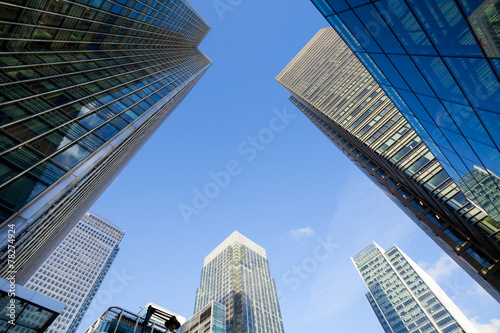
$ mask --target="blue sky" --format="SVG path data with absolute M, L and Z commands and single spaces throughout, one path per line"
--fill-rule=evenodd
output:
M 189 95 L 136 156 L 93 207 L 92 211 L 108 218 L 127 231 L 119 253 L 80 327 L 81 333 L 110 306 L 115 305 L 134 311 L 151 301 L 186 317 L 192 315 L 204 257 L 236 229 L 265 248 L 279 292 L 282 315 L 286 333 L 319 332 L 384 332 L 364 297 L 366 288 L 349 258 L 374 240 L 385 249 L 395 244 L 430 273 L 467 316 L 479 325 L 482 333 L 500 332 L 500 305 L 484 292 L 455 264 L 398 208 L 342 154 L 289 102 L 287 92 L 273 79 L 326 22 L 309 1 L 192 0 L 192 4 L 213 28 L 199 48 L 213 60 L 213 65 Z M 211 197 L 202 201 L 195 193 L 209 190 Z M 328 256 L 317 257 L 319 246 Z M 220 185 L 213 187 L 214 177 Z M 251 148 L 258 137 L 257 148 Z

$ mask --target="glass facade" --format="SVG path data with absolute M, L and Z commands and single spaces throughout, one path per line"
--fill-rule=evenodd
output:
M 51 235 L 51 243 L 58 244 L 78 221 L 74 216 L 82 216 L 127 163 L 185 96 L 208 68 L 211 62 L 197 47 L 210 28 L 185 0 L 118 0 L 114 1 L 92 0 L 61 1 L 57 0 L 12 0 L 0 3 L 0 250 L 1 262 L 5 262 L 7 239 L 7 224 L 14 224 L 16 230 L 17 266 L 19 282 L 24 283 L 33 272 L 29 267 L 38 266 L 39 262 L 31 262 L 34 253 L 50 253 L 54 248 L 41 241 L 41 235 Z M 4 274 L 6 267 L 0 267 L 0 275 Z
M 398 248 L 394 246 L 385 251 L 375 244 L 371 244 L 352 258 L 353 262 L 369 290 L 369 292 L 365 295 L 386 333 L 406 332 L 411 333 L 479 333 L 470 322 L 433 280 Z
M 213 301 L 207 305 L 200 310 L 185 322 L 179 329 L 179 333 L 226 333 L 226 308 L 222 305 Z
M 94 213 L 89 212 L 82 217 L 80 221 L 48 258 L 37 270 L 25 286 L 37 292 L 67 304 L 65 308 L 61 314 L 47 330 L 47 333 L 74 333 L 105 277 L 119 250 L 118 246 L 124 235 L 124 231 L 120 229 L 110 221 Z
M 393 103 L 389 97 L 333 29 L 321 29 L 279 75 L 276 80 L 291 94 L 290 100 L 346 155 L 446 252 L 496 299 L 500 301 L 500 225 L 477 203 L 468 199 L 408 120 L 404 117 L 397 104 Z
M 226 307 L 226 333 L 233 333 L 249 332 L 258 333 L 283 333 L 284 331 L 274 279 L 271 276 L 265 250 L 261 247 L 239 233 L 235 231 L 221 244 L 205 258 L 204 266 L 202 271 L 201 280 L 196 296 L 195 311 L 199 311 L 213 300 L 220 303 Z
M 500 194 L 500 135 L 500 51 L 500 31 L 498 24 L 500 17 L 500 0 L 473 1 L 433 0 L 420 1 L 412 0 L 311 0 L 340 35 L 400 110 L 404 116 L 465 195 L 498 221 L 500 210 L 499 202 L 494 200 Z M 476 168 L 486 171 L 476 179 Z M 468 178 L 467 182 L 458 181 L 464 177 Z M 486 183 L 484 177 L 490 177 Z
M 165 333 L 170 332 L 164 327 L 165 319 L 165 314 L 168 316 L 175 316 L 181 324 L 180 328 L 175 332 L 184 333 L 222 333 L 226 332 L 225 317 L 226 319 L 226 310 L 224 306 L 216 302 L 211 302 L 198 312 L 186 321 L 183 317 L 180 317 L 168 310 L 166 310 L 154 304 L 150 303 L 155 309 L 160 310 L 162 315 L 153 314 L 147 324 L 145 322 L 145 316 L 147 311 L 142 311 L 138 314 L 134 314 L 126 310 L 116 307 L 111 307 L 84 332 L 89 333 L 106 333 L 104 332 L 114 333 L 118 332 L 123 333 L 140 333 L 145 325 L 143 333 Z
M 47 329 L 63 310 L 65 304 L 45 296 L 4 279 L 0 278 L 0 331 L 6 333 L 13 333 L 17 332 L 28 333 L 44 333 Z

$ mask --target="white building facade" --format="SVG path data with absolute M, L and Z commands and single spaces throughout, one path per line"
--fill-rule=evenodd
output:
M 67 304 L 63 311 L 46 332 L 50 333 L 75 332 L 79 324 L 111 265 L 119 249 L 119 244 L 125 232 L 108 220 L 96 214 L 88 212 L 81 219 L 73 229 L 27 282 L 26 287 Z
M 399 249 L 398 247 L 394 246 L 385 251 L 373 242 L 353 257 L 351 258 L 369 290 L 365 295 L 386 333 L 398 333 L 402 332 L 413 333 L 479 333 L 472 324 L 430 276 Z

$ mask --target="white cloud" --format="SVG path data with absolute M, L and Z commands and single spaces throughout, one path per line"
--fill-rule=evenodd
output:
M 435 264 L 431 264 L 424 262 L 419 262 L 418 265 L 423 269 L 438 283 L 452 276 L 454 271 L 460 267 L 447 255 L 443 254 Z
M 480 323 L 477 321 L 477 317 L 471 319 L 472 324 L 473 324 L 480 333 L 500 333 L 500 319 L 491 319 L 489 323 L 484 324 Z
M 288 236 L 289 234 L 289 238 L 293 241 L 298 241 L 304 238 L 306 238 L 311 237 L 315 235 L 315 231 L 309 227 L 304 227 L 306 228 L 299 228 L 289 231 Z

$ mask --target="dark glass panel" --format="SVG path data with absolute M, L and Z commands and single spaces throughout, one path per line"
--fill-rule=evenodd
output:
M 20 140 L 24 142 L 45 132 L 49 130 L 50 128 L 48 125 L 37 119 L 32 119 L 19 124 L 12 125 L 4 129 L 7 132 Z
M 447 149 L 452 150 L 453 150 L 452 146 L 450 144 L 439 128 L 433 123 L 422 121 L 421 123 L 427 131 L 436 144 Z
M 451 165 L 454 170 L 453 174 L 448 168 L 447 170 L 451 177 L 452 176 L 454 180 L 456 180 L 461 177 L 457 174 L 457 172 L 461 175 L 465 174 L 468 170 L 468 168 L 467 167 L 456 153 L 449 150 L 441 147 L 441 152 L 445 155 L 447 160 L 449 161 L 449 165 Z
M 433 92 L 428 84 L 420 72 L 415 65 L 407 55 L 388 55 L 395 67 L 396 67 L 403 77 L 407 78 L 411 88 L 414 92 L 431 96 L 435 96 Z
M 19 170 L 18 170 L 14 168 L 10 165 L 6 163 L 0 162 L 0 184 L 2 184 L 10 179 L 19 173 Z
M 108 140 L 114 136 L 119 130 L 114 126 L 110 124 L 105 124 L 94 132 L 97 134 L 105 140 Z
M 485 167 L 487 169 L 494 172 L 496 175 L 500 175 L 500 154 L 498 149 L 487 146 L 481 143 L 474 140 L 468 140 L 470 144 L 474 150 Z
M 465 137 L 476 140 L 493 147 L 494 145 L 490 138 L 487 134 L 484 128 L 476 114 L 472 109 L 472 108 L 454 103 L 443 101 L 443 103 L 450 115 L 461 131 Z
M 448 129 L 457 133 L 459 133 L 459 130 L 450 116 L 438 99 L 425 96 L 419 94 L 418 97 L 438 127 L 442 127 Z
M 370 55 L 374 61 L 378 66 L 393 86 L 397 88 L 402 88 L 408 90 L 410 90 L 409 86 L 406 83 L 394 66 L 390 61 L 386 55 L 382 54 L 378 54 L 372 53 Z
M 73 141 L 69 138 L 56 131 L 49 134 L 31 143 L 30 142 L 30 146 L 46 156 L 48 156 L 72 142 Z
M 45 189 L 48 187 L 41 182 L 38 181 L 33 177 L 26 175 L 17 179 L 7 186 L 0 190 L 0 203 L 5 206 L 13 210 L 17 210 L 21 208 L 26 203 L 30 201 Z
M 416 55 L 427 54 L 435 55 L 436 52 L 415 18 L 410 10 L 404 1 L 377 1 L 374 4 L 389 26 L 408 53 Z
M 476 163 L 480 163 L 477 157 L 474 152 L 471 148 L 466 140 L 462 135 L 449 131 L 445 129 L 442 129 L 443 134 L 447 137 L 448 140 L 454 148 L 455 152 L 464 157 Z
M 376 10 L 374 6 L 370 4 L 355 9 L 355 12 L 376 41 L 377 41 L 381 48 L 387 53 L 393 53 L 404 54 L 405 52 L 401 45 L 397 39 L 387 25 L 378 11 Z
M 433 120 L 429 115 L 426 110 L 422 105 L 420 102 L 412 92 L 409 92 L 401 89 L 397 89 L 398 92 L 409 107 L 414 115 L 420 120 L 422 120 L 433 123 Z
M 363 25 L 361 21 L 355 16 L 353 12 L 347 11 L 338 14 L 346 26 L 347 26 L 358 41 L 365 49 L 368 52 L 376 52 L 381 53 L 382 51 L 373 38 Z
M 441 59 L 437 57 L 419 56 L 413 56 L 412 58 L 439 98 L 465 104 L 467 101 L 456 83 Z
M 453 55 L 482 56 L 481 52 L 459 10 L 453 0 L 426 1 L 418 0 L 409 0 L 416 15 L 437 48 L 441 55 Z
M 468 98 L 472 106 L 484 109 L 498 112 L 500 103 L 500 84 L 485 59 L 461 58 L 445 58 L 445 60 Z
M 75 166 L 91 153 L 90 152 L 77 143 L 73 145 L 53 158 L 52 160 L 56 162 L 60 165 L 69 169 L 73 168 Z
M 382 72 L 373 60 L 369 54 L 362 52 L 357 52 L 356 55 L 370 73 L 379 84 L 387 85 L 391 85 L 390 84 L 383 72 Z
M 500 114 L 481 110 L 476 109 L 476 111 L 489 134 L 493 139 L 498 147 L 500 147 Z

